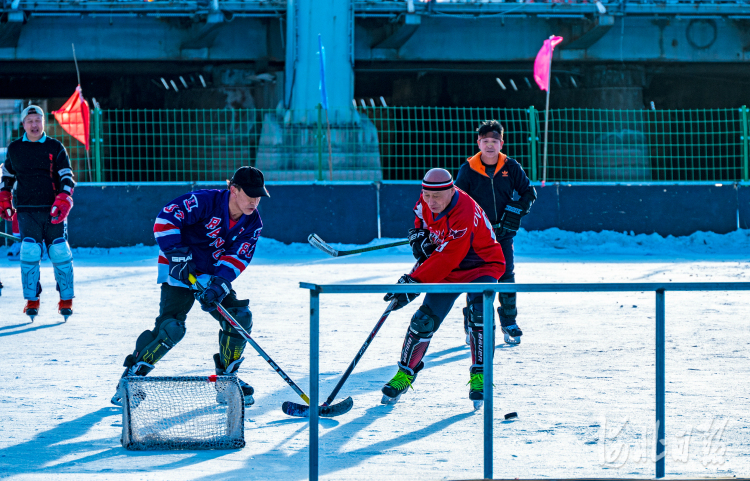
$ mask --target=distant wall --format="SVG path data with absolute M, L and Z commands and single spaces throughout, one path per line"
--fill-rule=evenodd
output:
M 750 184 L 652 184 L 636 185 L 614 184 L 564 184 L 552 183 L 542 188 L 537 183 L 538 200 L 521 225 L 528 230 L 541 230 L 554 227 L 573 232 L 609 230 L 613 231 L 682 236 L 699 231 L 726 233 L 741 228 L 750 230 Z M 412 209 L 420 194 L 420 184 L 412 182 L 385 182 L 379 185 L 367 182 L 341 183 L 268 183 L 271 197 L 262 199 L 259 209 L 264 223 L 263 236 L 286 242 L 304 242 L 310 233 L 316 233 L 329 242 L 366 243 L 378 237 L 378 197 L 380 208 L 380 231 L 382 237 L 403 238 L 413 222 Z M 111 247 L 155 243 L 152 230 L 156 215 L 165 204 L 183 193 L 202 188 L 224 188 L 226 184 L 186 183 L 97 184 L 81 183 L 75 188 L 75 205 L 70 215 L 69 233 L 72 246 Z

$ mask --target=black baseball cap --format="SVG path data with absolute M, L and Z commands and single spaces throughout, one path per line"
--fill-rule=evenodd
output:
M 259 169 L 248 166 L 242 166 L 234 174 L 231 180 L 231 183 L 238 185 L 248 197 L 271 197 L 264 185 L 264 175 Z

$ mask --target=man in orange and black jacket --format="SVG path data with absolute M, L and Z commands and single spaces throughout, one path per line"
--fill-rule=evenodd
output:
M 477 142 L 480 152 L 468 159 L 460 168 L 455 182 L 456 186 L 471 196 L 483 209 L 495 229 L 496 241 L 501 245 L 506 262 L 506 270 L 499 282 L 515 283 L 514 270 L 513 240 L 521 223 L 521 218 L 527 214 L 537 197 L 536 192 L 520 164 L 515 160 L 500 152 L 503 145 L 504 127 L 496 120 L 489 120 L 481 123 L 477 130 L 478 135 Z M 517 323 L 516 293 L 499 293 L 500 306 L 498 312 L 506 342 L 510 344 L 518 344 L 523 333 Z M 514 201 L 514 192 L 518 193 L 519 199 Z

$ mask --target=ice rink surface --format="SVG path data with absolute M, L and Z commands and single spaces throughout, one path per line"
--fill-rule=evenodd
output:
M 154 247 L 75 250 L 76 311 L 66 324 L 56 312 L 57 298 L 50 261 L 43 262 L 41 312 L 32 324 L 23 313 L 19 263 L 6 260 L 6 248 L 0 248 L 0 279 L 4 284 L 0 309 L 0 478 L 19 480 L 300 480 L 308 477 L 308 420 L 287 417 L 280 409 L 282 402 L 300 399 L 249 346 L 240 376 L 256 388 L 256 404 L 245 411 L 246 448 L 236 451 L 128 452 L 120 446 L 121 410 L 108 403 L 123 370 L 122 362 L 143 330 L 152 328 L 159 301 Z M 518 321 L 524 332 L 520 346 L 497 345 L 495 356 L 495 478 L 582 477 L 654 477 L 654 292 L 631 293 L 519 294 Z M 338 397 L 353 396 L 354 409 L 341 417 L 321 420 L 320 474 L 322 479 L 462 479 L 482 477 L 483 412 L 474 412 L 468 396 L 470 353 L 463 340 L 461 297 L 435 336 L 416 384 L 395 406 L 380 406 L 380 387 L 393 376 L 407 325 L 420 300 L 391 315 Z M 667 476 L 750 476 L 750 292 L 666 292 Z M 750 230 L 721 235 L 698 233 L 681 239 L 607 232 L 573 234 L 555 230 L 519 234 L 516 243 L 516 278 L 518 283 L 583 282 L 750 282 Z M 323 284 L 393 283 L 414 264 L 408 246 L 334 259 L 307 246 L 261 239 L 254 261 L 233 285 L 241 298 L 250 298 L 254 320 L 253 337 L 303 389 L 309 390 L 309 292 L 299 288 L 299 281 Z M 386 307 L 381 295 L 323 295 L 321 299 L 321 400 L 327 396 Z M 218 323 L 195 306 L 188 317 L 186 338 L 156 365 L 153 375 L 213 375 L 212 354 L 218 351 Z M 517 411 L 520 419 L 502 422 L 503 413 Z

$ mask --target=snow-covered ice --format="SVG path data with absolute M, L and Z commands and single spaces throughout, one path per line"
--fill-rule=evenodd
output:
M 287 417 L 279 410 L 283 401 L 300 399 L 249 346 L 240 376 L 256 388 L 256 404 L 245 412 L 246 448 L 236 451 L 128 452 L 120 446 L 121 412 L 109 403 L 125 359 L 141 331 L 152 328 L 158 309 L 159 289 L 156 283 L 155 246 L 111 249 L 75 249 L 76 285 L 75 313 L 66 324 L 56 312 L 56 297 L 50 261 L 42 263 L 42 309 L 33 324 L 23 315 L 19 263 L 6 260 L 6 248 L 0 248 L 0 279 L 4 284 L 0 306 L 0 477 L 16 480 L 185 480 L 306 479 L 308 470 L 308 420 Z M 654 293 L 520 293 L 518 322 L 525 332 L 520 346 L 498 344 L 495 357 L 495 477 L 653 477 L 654 385 Z M 416 384 L 395 406 L 380 406 L 380 387 L 393 375 L 408 322 L 419 301 L 391 315 L 338 397 L 353 396 L 354 409 L 341 417 L 321 420 L 320 474 L 322 479 L 462 479 L 482 477 L 483 413 L 473 411 L 467 387 L 470 355 L 463 338 L 460 298 L 435 336 Z M 667 476 L 750 476 L 750 327 L 748 321 L 750 292 L 666 292 Z M 679 238 L 605 232 L 576 234 L 555 230 L 519 233 L 516 243 L 517 283 L 644 282 L 750 282 L 750 230 L 721 235 L 705 233 Z M 334 259 L 308 246 L 261 239 L 254 261 L 234 285 L 241 298 L 250 298 L 254 318 L 253 337 L 300 386 L 309 391 L 309 292 L 299 288 L 299 281 L 319 283 L 392 283 L 414 264 L 408 246 Z M 327 396 L 386 307 L 381 295 L 326 295 L 321 295 L 321 400 Z M 158 363 L 154 375 L 212 375 L 212 354 L 216 352 L 218 324 L 196 306 L 188 317 L 186 338 Z M 518 411 L 519 420 L 502 421 L 503 413 Z

